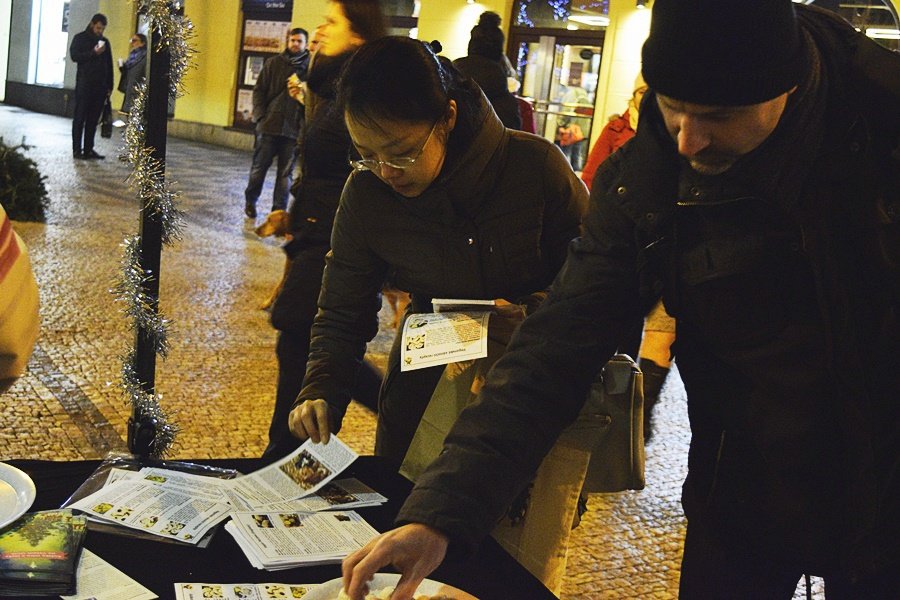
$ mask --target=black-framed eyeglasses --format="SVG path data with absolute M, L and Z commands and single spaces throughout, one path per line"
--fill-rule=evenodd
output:
M 395 169 L 403 170 L 413 166 L 423 153 L 428 143 L 436 128 L 438 122 L 436 121 L 421 147 L 413 156 L 401 157 L 386 160 L 368 159 L 350 159 L 349 163 L 354 170 L 361 171 L 372 171 L 380 168 L 385 165 Z

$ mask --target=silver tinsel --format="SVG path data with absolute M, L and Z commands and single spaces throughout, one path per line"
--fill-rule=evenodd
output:
M 135 356 L 133 351 L 123 357 L 122 384 L 126 394 L 131 400 L 133 408 L 146 419 L 152 420 L 155 424 L 155 435 L 151 448 L 152 456 L 159 457 L 164 455 L 171 449 L 180 430 L 176 424 L 170 422 L 170 414 L 161 408 L 159 395 L 146 392 L 143 388 L 134 368 Z
M 166 181 L 163 163 L 152 156 L 155 149 L 146 145 L 146 120 L 147 84 L 142 82 L 136 90 L 124 137 L 125 144 L 119 159 L 133 166 L 127 182 L 136 190 L 143 209 L 152 212 L 161 222 L 161 237 L 163 245 L 170 245 L 181 238 L 183 213 L 175 206 L 179 196 L 172 183 Z M 142 332 L 153 341 L 155 352 L 164 358 L 168 353 L 168 322 L 158 311 L 157 303 L 145 293 L 143 285 L 158 274 L 147 272 L 141 266 L 140 243 L 139 234 L 125 239 L 120 279 L 113 287 L 117 300 L 125 305 L 124 311 L 132 320 L 135 333 Z M 140 0 L 140 9 L 149 19 L 151 29 L 160 32 L 160 49 L 167 49 L 170 55 L 169 78 L 169 94 L 176 97 L 183 95 L 183 77 L 191 66 L 194 51 L 188 42 L 193 36 L 193 27 L 189 19 L 173 14 L 172 8 L 180 9 L 180 3 L 173 3 L 169 0 Z M 122 387 L 133 408 L 133 413 L 154 424 L 154 436 L 151 449 L 153 457 L 161 457 L 171 449 L 180 428 L 169 422 L 169 416 L 160 406 L 160 395 L 147 393 L 139 380 L 134 366 L 135 356 L 132 350 L 123 358 Z
M 121 268 L 122 272 L 120 280 L 115 284 L 114 292 L 117 296 L 117 300 L 125 304 L 124 312 L 133 320 L 133 327 L 146 333 L 154 343 L 154 350 L 163 357 L 168 355 L 168 322 L 156 309 L 152 300 L 144 291 L 143 284 L 152 278 L 153 274 L 146 271 L 140 266 L 140 238 L 137 234 L 123 241 L 124 250 Z

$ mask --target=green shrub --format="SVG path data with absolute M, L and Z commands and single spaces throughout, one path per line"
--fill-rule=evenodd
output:
M 45 178 L 39 171 L 35 162 L 22 154 L 20 150 L 25 151 L 31 148 L 23 142 L 16 146 L 8 146 L 0 136 L 0 202 L 11 220 L 41 222 L 46 222 L 45 211 L 50 200 L 44 183 Z

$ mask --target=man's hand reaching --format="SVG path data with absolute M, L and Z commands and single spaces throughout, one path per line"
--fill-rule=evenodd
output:
M 422 524 L 412 523 L 388 532 L 374 539 L 361 549 L 345 558 L 342 564 L 343 584 L 344 589 L 353 600 L 363 600 L 367 588 L 367 584 L 382 567 L 392 565 L 401 573 L 401 577 L 392 595 L 392 600 L 408 600 L 414 597 L 415 592 L 419 585 L 444 559 L 448 544 L 448 537 L 438 530 Z

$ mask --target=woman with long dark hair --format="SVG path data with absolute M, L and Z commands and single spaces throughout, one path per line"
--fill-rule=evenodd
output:
M 325 256 L 329 249 L 332 224 L 343 186 L 351 170 L 346 160 L 352 145 L 342 114 L 335 106 L 338 76 L 345 63 L 364 44 L 386 34 L 379 0 L 333 0 L 329 5 L 326 20 L 319 31 L 320 43 L 307 78 L 306 125 L 301 140 L 300 157 L 301 173 L 291 190 L 294 197 L 290 210 L 292 240 L 284 247 L 291 264 L 283 289 L 273 306 L 272 323 L 279 333 L 276 351 L 279 363 L 279 374 L 275 408 L 269 432 L 269 444 L 264 453 L 266 458 L 278 458 L 294 450 L 300 444 L 288 431 L 288 414 L 303 382 L 310 341 L 310 328 L 316 313 Z M 367 363 L 349 385 L 350 395 L 366 405 L 374 407 L 381 381 L 380 371 Z M 299 101 L 299 89 L 293 86 L 289 92 Z

